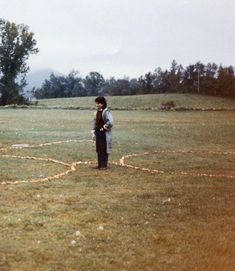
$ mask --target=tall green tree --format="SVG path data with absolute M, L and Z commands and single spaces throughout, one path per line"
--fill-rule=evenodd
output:
M 217 87 L 217 95 L 223 96 L 234 97 L 235 97 L 235 73 L 234 69 L 235 70 L 233 66 L 225 67 L 224 67 L 221 65 L 220 65 L 218 70 Z
M 181 81 L 183 77 L 183 68 L 182 66 L 177 64 L 176 60 L 173 60 L 171 66 L 170 70 L 171 71 L 167 72 L 167 79 L 169 92 L 178 92 L 180 88 Z
M 92 96 L 103 95 L 103 90 L 105 83 L 105 81 L 102 75 L 98 72 L 90 72 L 89 75 L 86 76 L 84 80 L 84 84 L 87 91 L 88 96 Z
M 109 95 L 113 96 L 120 95 L 120 96 L 125 95 L 130 95 L 131 93 L 130 83 L 128 78 L 122 78 L 124 79 L 119 79 L 112 82 L 112 84 L 110 84 L 109 93 Z
M 66 78 L 63 76 L 57 76 L 53 73 L 51 73 L 50 78 L 51 79 L 46 79 L 42 85 L 42 87 L 36 90 L 34 94 L 36 98 L 57 98 L 68 97 L 66 89 L 67 89 L 67 87 Z
M 155 69 L 154 74 L 154 78 L 153 83 L 154 93 L 164 93 L 169 91 L 170 87 L 168 79 L 167 80 L 169 72 L 166 70 L 164 71 L 159 67 Z
M 34 54 L 38 53 L 38 49 L 36 47 L 36 41 L 34 38 L 34 34 L 30 32 L 28 26 L 21 24 L 17 25 L 13 22 L 10 22 L 0 18 L 0 82 L 2 87 L 0 89 L 0 105 L 4 105 L 14 103 L 23 103 L 25 100 L 21 93 L 23 88 L 25 85 L 25 76 L 29 69 L 26 62 L 28 59 L 30 54 Z
M 197 92 L 198 88 L 197 89 L 198 83 L 198 74 L 197 65 L 192 64 L 192 65 L 187 66 L 185 69 L 183 79 L 183 85 L 185 92 L 190 92 L 192 93 Z
M 155 78 L 153 74 L 150 72 L 146 73 L 143 77 L 142 75 L 138 78 L 138 82 L 140 86 L 140 93 L 138 94 L 147 94 L 152 93 L 153 87 L 153 82 Z
M 78 71 L 73 71 L 69 73 L 66 79 L 67 84 L 67 88 L 69 93 L 68 97 L 75 97 L 82 96 L 86 96 L 86 89 L 85 91 L 83 80 Z
M 208 63 L 204 68 L 204 74 L 200 73 L 199 82 L 199 86 L 201 93 L 203 93 L 209 95 L 217 95 L 217 87 L 216 83 L 217 79 L 218 67 L 215 63 Z

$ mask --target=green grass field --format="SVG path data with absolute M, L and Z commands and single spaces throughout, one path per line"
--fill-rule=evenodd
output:
M 94 170 L 96 155 L 94 146 L 90 140 L 91 122 L 94 110 L 80 110 L 48 109 L 0 109 L 0 156 L 0 187 L 1 191 L 0 204 L 0 271 L 17 270 L 67 270 L 154 270 L 201 270 L 226 271 L 235 269 L 235 138 L 235 111 L 227 111 L 205 112 L 206 111 L 166 112 L 147 110 L 137 110 L 133 111 L 117 110 L 113 111 L 115 126 L 113 130 L 113 151 L 110 157 L 109 169 L 105 172 Z M 45 180 L 48 176 L 54 176 L 69 170 L 71 163 L 79 161 L 91 163 L 76 165 L 76 170 L 57 179 Z M 232 105 L 235 100 L 216 99 L 218 107 Z M 132 104 L 137 104 L 140 97 L 132 97 Z M 14 148 L 15 144 L 29 144 L 22 148 Z M 115 165 L 123 157 L 125 166 Z M 110 101 L 119 101 L 117 97 L 110 97 Z M 93 105 L 88 103 L 83 105 L 85 109 Z M 46 159 L 52 159 L 65 163 L 61 164 Z M 65 105 L 62 100 L 52 102 Z M 51 145 L 44 144 L 50 142 L 58 142 Z M 31 159 L 31 157 L 42 158 L 42 160 Z M 210 102 L 215 107 L 215 99 Z M 160 173 L 152 172 L 159 169 Z M 137 168 L 126 167 L 131 165 Z

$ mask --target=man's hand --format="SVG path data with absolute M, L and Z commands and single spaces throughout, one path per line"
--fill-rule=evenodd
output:
M 105 125 L 99 130 L 102 131 L 107 131 L 108 130 L 105 126 Z
M 92 130 L 91 133 L 92 140 L 95 141 L 96 139 L 95 132 L 96 131 Z

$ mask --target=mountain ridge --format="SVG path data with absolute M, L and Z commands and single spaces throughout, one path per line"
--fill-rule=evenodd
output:
M 63 75 L 63 74 L 59 72 L 49 68 L 45 69 L 42 69 L 31 72 L 28 73 L 26 77 L 27 86 L 25 88 L 26 92 L 31 91 L 32 91 L 33 88 L 37 88 L 41 87 L 41 86 L 46 79 L 49 79 L 51 74 L 54 73 L 54 74 L 60 76 L 58 75 Z

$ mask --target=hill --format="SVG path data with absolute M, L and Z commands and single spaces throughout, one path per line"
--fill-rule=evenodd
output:
M 31 91 L 35 86 L 36 88 L 40 87 L 45 80 L 50 78 L 51 73 L 54 73 L 56 75 L 61 75 L 60 73 L 52 69 L 41 69 L 43 70 L 39 70 L 32 72 L 31 72 L 26 76 L 26 80 L 28 84 L 26 88 L 26 91 Z
M 234 110 L 235 108 L 235 100 L 230 98 L 222 98 L 218 97 L 201 95 L 193 94 L 154 94 L 150 95 L 145 95 L 123 96 L 110 96 L 106 97 L 108 102 L 108 106 L 113 110 L 160 110 L 162 102 L 173 101 L 175 105 L 175 110 L 195 110 L 200 109 L 211 110 L 215 109 L 216 110 L 227 110 L 225 109 Z M 77 97 L 75 98 L 66 98 L 50 99 L 38 100 L 38 105 L 42 107 L 51 108 L 83 109 L 95 109 L 94 101 L 95 97 Z

